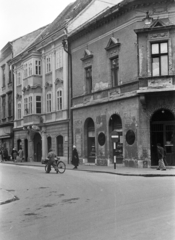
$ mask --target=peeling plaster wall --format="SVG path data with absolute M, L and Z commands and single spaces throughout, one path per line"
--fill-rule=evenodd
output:
M 94 122 L 95 126 L 95 134 L 96 142 L 95 140 L 96 150 L 96 154 L 97 160 L 102 162 L 104 162 L 100 164 L 102 165 L 107 162 L 108 159 L 112 164 L 113 160 L 113 155 L 112 142 L 109 130 L 109 123 L 110 117 L 114 114 L 118 114 L 122 120 L 123 136 L 123 148 L 124 158 L 131 159 L 138 159 L 138 151 L 137 147 L 139 138 L 138 135 L 138 113 L 139 101 L 137 97 L 131 98 L 104 104 L 77 109 L 73 111 L 73 115 L 74 123 L 73 121 L 74 131 L 73 129 L 74 135 L 74 141 L 80 154 L 80 158 L 87 159 L 87 147 L 86 136 L 87 136 L 85 128 L 86 124 L 85 123 L 88 118 L 92 118 Z M 131 146 L 127 144 L 125 139 L 126 137 L 126 132 L 131 129 L 135 132 L 136 138 L 135 143 Z M 100 132 L 104 133 L 106 137 L 105 146 L 100 146 L 98 142 L 98 136 Z

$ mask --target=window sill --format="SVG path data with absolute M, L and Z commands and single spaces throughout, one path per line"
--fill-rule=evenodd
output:
M 52 74 L 52 71 L 50 72 L 45 73 L 46 77 L 47 76 Z

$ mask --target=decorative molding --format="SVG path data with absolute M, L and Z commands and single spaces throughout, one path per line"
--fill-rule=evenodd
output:
M 108 51 L 114 48 L 119 48 L 121 44 L 120 42 L 119 44 L 119 39 L 117 39 L 113 37 L 111 37 L 108 42 L 107 46 L 106 46 L 105 50 Z
M 84 57 L 80 59 L 82 60 L 80 61 L 87 61 L 85 60 L 92 59 L 93 58 L 93 54 L 92 53 L 89 49 L 85 49 L 84 53 Z
M 52 87 L 52 83 L 46 82 L 45 86 L 46 90 L 48 87 Z
M 63 80 L 58 78 L 56 78 L 55 83 L 55 85 L 58 85 L 59 83 L 63 84 Z
M 16 95 L 16 99 L 19 99 L 19 101 L 22 97 L 23 96 L 17 93 Z
M 140 95 L 140 101 L 143 107 L 143 109 L 146 109 L 146 100 L 145 95 Z

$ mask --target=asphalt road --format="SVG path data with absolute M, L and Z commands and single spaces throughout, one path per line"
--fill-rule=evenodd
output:
M 162 178 L 160 177 L 150 178 L 112 175 L 104 173 L 95 173 L 72 170 L 67 170 L 63 175 L 53 172 L 45 175 L 44 168 L 40 168 L 9 165 L 0 165 L 0 188 L 7 190 L 19 198 L 19 200 L 0 206 L 0 239 L 3 240 L 57 240 L 55 239 L 64 240 L 114 240 L 153 240 L 175 240 L 175 179 L 171 177 Z

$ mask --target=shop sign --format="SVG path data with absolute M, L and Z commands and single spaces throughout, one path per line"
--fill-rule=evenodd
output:
M 166 79 L 154 79 L 148 80 L 148 87 L 152 87 L 154 88 L 158 87 L 158 88 L 162 87 L 160 88 L 165 88 L 172 87 L 173 83 L 172 82 L 172 78 L 168 78 Z

